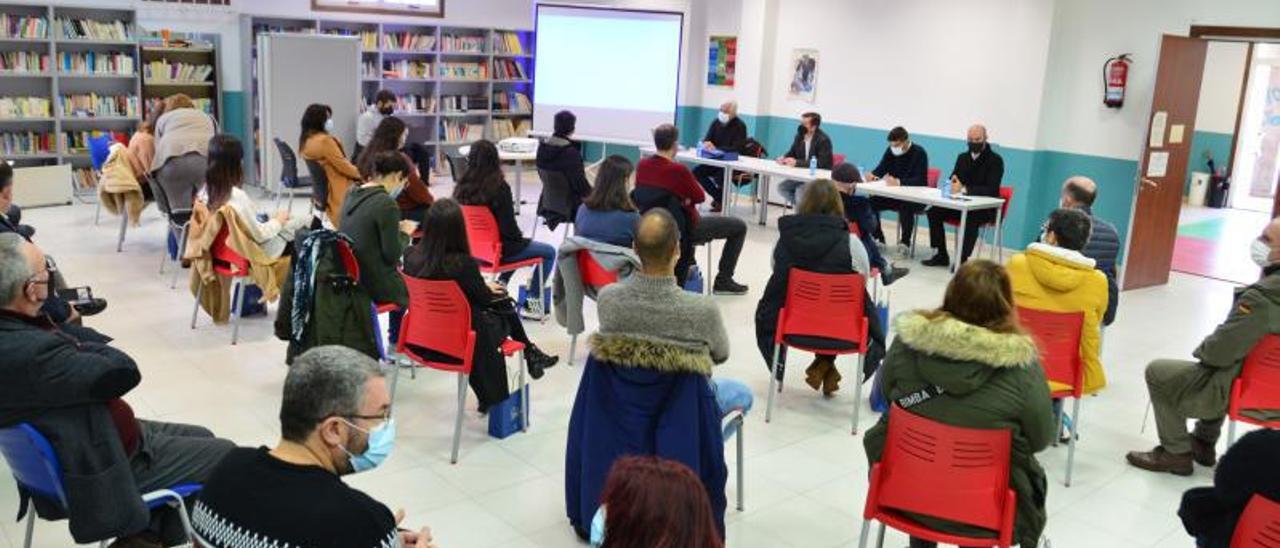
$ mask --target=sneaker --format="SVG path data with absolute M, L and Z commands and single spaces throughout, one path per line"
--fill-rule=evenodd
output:
M 902 258 L 906 258 L 910 256 L 911 252 L 911 248 L 910 243 L 898 243 L 896 250 L 898 257 Z
M 89 302 L 73 306 L 82 317 L 92 316 L 102 312 L 107 306 L 107 300 L 100 298 L 94 298 Z
M 1147 452 L 1131 452 L 1126 455 L 1126 459 L 1130 465 L 1146 470 L 1156 472 L 1166 472 L 1181 476 L 1190 476 L 1193 472 L 1193 461 L 1191 453 L 1177 454 L 1169 453 L 1162 446 L 1158 446 L 1151 451 Z
M 950 266 L 950 259 L 948 255 L 941 252 L 939 252 L 929 259 L 922 261 L 923 266 L 936 267 L 946 267 Z
M 1194 462 L 1206 467 L 1211 467 L 1215 466 L 1217 461 L 1215 445 L 1203 440 L 1193 435 L 1191 436 L 1192 458 Z
M 910 269 L 905 267 L 901 267 L 894 265 L 890 265 L 888 269 L 881 272 L 881 280 L 884 285 L 888 286 L 909 274 Z
M 717 278 L 713 286 L 713 294 L 742 295 L 747 293 L 749 288 L 745 285 L 736 282 L 730 278 Z

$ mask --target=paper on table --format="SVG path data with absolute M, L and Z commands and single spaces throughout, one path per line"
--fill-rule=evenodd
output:
M 1150 132 L 1149 143 L 1149 147 L 1162 147 L 1164 143 L 1164 134 L 1166 129 L 1168 116 L 1167 111 L 1156 111 L 1152 117 Z
M 1149 156 L 1146 177 L 1162 177 L 1166 176 L 1169 156 L 1169 152 L 1160 152 L 1152 151 Z
M 1181 124 L 1175 124 L 1170 126 L 1169 141 L 1170 144 L 1178 144 L 1182 143 L 1184 139 L 1185 125 Z

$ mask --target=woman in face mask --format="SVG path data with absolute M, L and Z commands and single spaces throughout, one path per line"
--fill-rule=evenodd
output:
M 299 142 L 300 154 L 305 161 L 318 163 L 323 170 L 328 184 L 324 189 L 317 189 L 316 195 L 325 197 L 323 201 L 316 203 L 316 208 L 325 212 L 331 224 L 337 227 L 340 208 L 348 191 L 354 182 L 361 181 L 361 175 L 358 169 L 347 159 L 341 143 L 332 133 L 334 129 L 332 118 L 332 110 L 329 106 L 321 104 L 312 104 L 307 107 L 301 121 L 301 132 Z
M 338 228 L 352 239 L 352 249 L 360 268 L 360 284 L 375 304 L 395 303 L 400 309 L 390 313 L 389 338 L 393 345 L 396 341 L 403 310 L 408 304 L 408 291 L 399 272 L 401 256 L 419 223 L 402 219 L 395 200 L 403 190 L 407 180 L 408 164 L 403 155 L 396 151 L 385 151 L 373 157 L 371 179 L 350 191 L 342 205 Z
M 426 211 L 435 200 L 421 177 L 420 172 L 410 157 L 402 152 L 408 136 L 408 130 L 404 122 L 398 118 L 388 117 L 381 121 L 360 154 L 357 165 L 363 177 L 368 180 L 374 176 L 374 159 L 383 152 L 395 152 L 402 155 L 408 164 L 406 183 L 403 190 L 396 199 L 402 218 L 420 223 L 424 220 Z

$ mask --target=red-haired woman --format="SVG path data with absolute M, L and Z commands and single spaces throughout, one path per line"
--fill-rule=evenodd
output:
M 685 465 L 677 461 L 648 456 L 631 456 L 618 459 L 612 467 L 604 488 L 600 506 L 591 525 L 590 538 L 592 547 L 615 548 L 720 548 L 724 545 L 718 533 L 707 493 L 699 477 Z

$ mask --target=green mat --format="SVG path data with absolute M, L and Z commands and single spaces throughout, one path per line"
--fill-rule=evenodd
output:
M 1225 223 L 1224 219 L 1210 219 L 1197 222 L 1179 225 L 1178 228 L 1178 236 L 1191 237 L 1210 240 L 1215 240 L 1222 236 L 1223 230 Z

